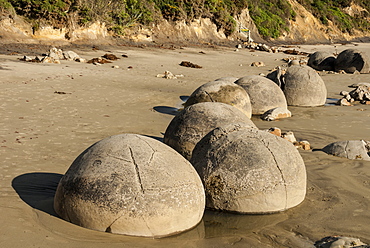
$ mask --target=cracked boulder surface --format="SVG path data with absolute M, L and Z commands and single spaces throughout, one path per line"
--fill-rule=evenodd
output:
M 368 141 L 360 140 L 351 140 L 347 141 L 342 141 L 334 142 L 326 146 L 322 149 L 325 153 L 335 156 L 356 160 L 363 160 L 370 161 L 370 154 L 369 143 Z
M 198 143 L 194 149 L 191 162 L 199 174 L 205 186 L 206 194 L 206 206 L 213 209 L 250 214 L 263 214 L 283 211 L 299 204 L 304 200 L 306 192 L 306 171 L 303 159 L 295 147 L 287 140 L 272 134 L 240 124 L 234 124 L 216 128 L 208 134 Z
M 230 123 L 244 123 L 252 127 L 257 128 L 253 122 L 243 113 L 239 110 L 227 104 L 215 102 L 205 102 L 199 103 L 187 107 L 172 119 L 165 132 L 164 139 L 164 143 L 172 147 L 187 159 L 190 160 L 194 147 L 206 134 L 215 128 Z
M 235 84 L 239 85 L 244 88 L 244 89 L 249 95 L 252 107 L 252 115 L 260 115 L 271 109 L 279 107 L 287 109 L 287 103 L 283 92 L 279 86 L 273 81 L 265 77 L 257 75 L 252 75 L 254 76 L 249 76 L 243 77 L 237 80 Z
M 318 51 L 314 53 L 309 55 L 309 57 L 307 65 L 311 67 L 316 70 L 323 71 L 334 71 L 334 67 L 336 58 L 333 55 L 333 54 L 326 51 Z
M 188 230 L 199 223 L 203 215 L 205 204 L 204 188 L 198 175 L 190 163 L 170 147 L 152 138 L 135 134 L 122 134 L 106 138 L 92 145 L 77 157 L 59 183 L 54 200 L 54 209 L 61 218 L 83 227 L 100 231 L 137 236 L 154 237 L 166 236 Z
M 288 106 L 305 106 L 310 107 L 317 106 L 321 106 L 325 104 L 327 96 L 327 91 L 326 86 L 323 80 L 315 70 L 308 66 L 304 65 L 296 65 L 288 68 L 284 76 L 285 85 L 283 93 L 284 92 L 287 102 Z
M 366 53 L 360 51 L 355 49 L 346 49 L 339 53 L 335 61 L 335 71 L 339 71 L 343 70 L 347 73 L 353 73 L 357 71 L 361 73 L 368 73 L 370 72 L 369 59 Z
M 197 103 L 206 102 L 219 102 L 228 104 L 240 110 L 247 116 L 251 119 L 252 112 L 252 108 L 250 98 L 246 91 L 241 87 L 232 82 L 233 77 L 228 77 L 224 78 L 220 78 L 202 85 L 193 92 L 188 99 L 184 105 L 186 107 Z

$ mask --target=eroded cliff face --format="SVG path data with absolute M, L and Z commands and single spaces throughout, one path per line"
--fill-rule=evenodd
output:
M 165 20 L 149 27 L 135 26 L 125 30 L 125 35 L 122 36 L 123 39 L 135 42 L 159 42 L 179 43 L 183 42 L 203 44 L 228 42 L 233 41 L 243 42 L 248 40 L 245 32 L 240 31 L 244 29 L 250 29 L 250 38 L 258 42 L 263 42 L 253 21 L 249 14 L 248 9 L 244 9 L 240 14 L 234 17 L 237 24 L 236 31 L 232 35 L 227 37 L 222 29 L 218 29 L 216 25 L 208 18 L 202 18 L 196 19 L 189 23 L 182 21 L 171 23 Z M 69 42 L 82 41 L 101 41 L 115 35 L 108 31 L 104 23 L 96 22 L 84 27 L 78 26 L 74 23 L 67 24 L 62 28 L 55 28 L 47 25 L 41 26 L 36 30 L 27 22 L 20 17 L 13 15 L 2 19 L 0 22 L 0 35 L 3 40 L 8 40 L 22 42 L 55 41 Z M 349 40 L 360 37 L 369 36 L 369 33 L 354 31 L 351 35 L 342 32 L 329 21 L 329 25 L 324 25 L 295 0 L 288 0 L 294 10 L 297 14 L 295 20 L 290 20 L 289 32 L 286 32 L 280 37 L 276 41 L 295 43 L 333 42 L 338 41 Z M 350 15 L 355 15 L 367 10 L 356 5 L 352 5 L 344 10 Z
M 351 40 L 355 38 L 367 36 L 370 34 L 354 30 L 352 35 L 341 32 L 330 20 L 328 26 L 324 25 L 308 11 L 301 5 L 295 0 L 287 0 L 292 6 L 293 10 L 297 13 L 296 19 L 294 21 L 290 20 L 290 31 L 285 33 L 277 40 L 290 42 L 294 43 L 319 42 L 331 42 L 347 40 Z M 358 14 L 362 11 L 366 11 L 366 10 L 357 5 L 352 4 L 351 6 L 346 8 L 348 14 L 353 15 Z

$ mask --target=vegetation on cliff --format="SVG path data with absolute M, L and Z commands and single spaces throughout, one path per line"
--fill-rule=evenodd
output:
M 28 19 L 36 29 L 42 24 L 49 24 L 56 27 L 69 26 L 76 24 L 82 25 L 97 21 L 105 22 L 109 29 L 118 34 L 123 34 L 126 28 L 135 25 L 146 25 L 164 20 L 173 21 L 183 20 L 188 23 L 197 18 L 210 18 L 216 25 L 218 29 L 222 29 L 227 36 L 235 32 L 238 26 L 234 18 L 238 14 L 244 9 L 248 8 L 251 17 L 255 23 L 261 35 L 265 38 L 277 38 L 285 31 L 289 31 L 289 20 L 295 20 L 296 14 L 287 0 L 263 0 L 259 1 L 247 0 L 124 0 L 0 0 L 0 8 L 3 12 L 15 13 Z M 352 33 L 353 29 L 368 30 L 368 23 L 367 18 L 370 8 L 370 0 L 296 0 L 327 26 L 330 20 L 344 32 Z M 354 2 L 366 10 L 351 16 L 343 8 L 350 6 Z

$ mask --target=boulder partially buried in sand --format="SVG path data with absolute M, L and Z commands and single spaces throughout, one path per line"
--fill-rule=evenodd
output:
M 199 223 L 203 215 L 205 204 L 204 189 L 197 173 L 189 162 L 171 148 L 156 140 L 144 136 L 133 134 L 121 134 L 104 139 L 94 144 L 77 157 L 59 183 L 54 200 L 54 209 L 59 216 L 64 219 L 80 226 L 100 231 L 137 236 L 154 237 L 166 236 L 184 231 L 193 227 Z
M 271 213 L 286 210 L 299 204 L 304 200 L 306 191 L 306 172 L 303 160 L 296 148 L 290 142 L 275 135 L 240 124 L 234 124 L 217 128 L 205 136 L 194 148 L 191 162 L 201 177 L 206 190 L 206 206 L 213 209 L 243 213 L 256 214 Z
M 237 80 L 235 84 L 239 85 L 244 88 L 249 95 L 252 107 L 252 115 L 260 115 L 264 113 L 268 110 L 278 107 L 287 108 L 287 103 L 283 92 L 277 84 L 271 80 L 262 76 L 255 75 L 243 77 Z
M 309 54 L 309 59 L 307 65 L 311 67 L 316 70 L 323 71 L 323 70 L 328 71 L 334 71 L 334 69 L 336 58 L 331 53 L 324 51 L 318 51 L 314 53 L 310 55 Z
M 172 147 L 187 159 L 189 160 L 192 156 L 192 152 L 196 144 L 209 132 L 215 128 L 230 123 L 243 123 L 254 128 L 257 128 L 253 122 L 243 113 L 239 110 L 227 104 L 214 102 L 204 102 L 202 103 L 198 103 L 187 107 L 176 116 L 175 116 L 166 129 L 164 136 L 164 143 Z
M 286 98 L 287 104 L 291 106 L 320 106 L 325 104 L 327 96 L 327 90 L 324 82 L 315 70 L 308 66 L 303 65 L 301 66 L 293 66 L 288 68 L 284 76 L 285 85 L 284 89 L 284 93 Z
M 317 248 L 370 248 L 370 246 L 360 241 L 360 239 L 351 237 L 335 236 L 329 236 L 315 242 L 314 246 Z
M 370 161 L 370 143 L 369 141 L 359 140 L 350 140 L 348 141 L 340 141 L 332 143 L 326 146 L 322 149 L 325 153 L 332 155 L 349 159 L 365 160 Z
M 347 49 L 339 53 L 335 62 L 335 71 L 339 71 L 343 70 L 348 73 L 353 73 L 357 71 L 361 73 L 369 73 L 370 71 L 369 63 L 369 59 L 367 55 L 363 52 L 353 49 Z
M 186 107 L 197 103 L 206 102 L 219 102 L 228 104 L 233 106 L 241 111 L 250 118 L 252 113 L 250 98 L 243 88 L 231 82 L 229 78 L 223 80 L 222 78 L 217 80 L 204 84 L 198 88 L 191 94 L 189 98 L 184 105 Z

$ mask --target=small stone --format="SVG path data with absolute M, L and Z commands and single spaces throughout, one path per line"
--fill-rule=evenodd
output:
M 29 62 L 33 60 L 32 58 L 28 56 L 24 56 L 23 59 L 20 59 L 27 62 Z
M 251 66 L 260 67 L 266 66 L 264 62 L 258 61 L 260 62 L 253 62 L 251 65 Z
M 277 136 L 281 137 L 282 133 L 281 134 L 281 129 L 276 127 L 273 127 L 267 130 L 268 132 Z
M 112 66 L 113 69 L 117 69 L 121 68 L 117 65 Z
M 271 109 L 265 112 L 260 118 L 266 121 L 271 121 L 283 118 L 286 118 L 291 117 L 291 113 L 287 108 L 282 107 L 278 107 Z
M 349 95 L 349 92 L 347 91 L 342 91 L 341 90 L 340 95 L 345 96 Z
M 44 63 L 51 63 L 60 64 L 60 61 L 57 59 L 53 59 L 55 58 L 47 56 L 43 58 L 41 62 Z
M 297 141 L 293 143 L 295 147 L 305 150 L 310 150 L 311 148 L 310 143 L 307 141 Z
M 237 46 L 237 49 L 241 49 L 242 47 L 241 43 L 240 45 L 239 43 Z
M 347 95 L 343 98 L 345 99 L 350 102 L 351 102 L 352 98 L 353 99 L 350 94 Z
M 37 61 L 41 62 L 45 57 L 41 56 L 36 56 L 35 59 L 35 61 Z
M 76 58 L 75 61 L 78 62 L 82 63 L 86 63 L 86 59 L 82 58 Z
M 54 47 L 55 48 L 50 49 L 48 56 L 49 57 L 54 58 L 52 59 L 56 60 L 64 59 L 63 51 L 60 49 L 58 49 Z
M 349 103 L 347 99 L 343 98 L 344 99 L 340 99 L 337 103 L 337 105 L 344 106 L 351 106 L 351 105 L 350 101 Z
M 289 131 L 285 133 L 282 133 L 281 137 L 291 142 L 292 143 L 297 142 L 296 138 L 295 137 L 293 132 L 291 131 Z

